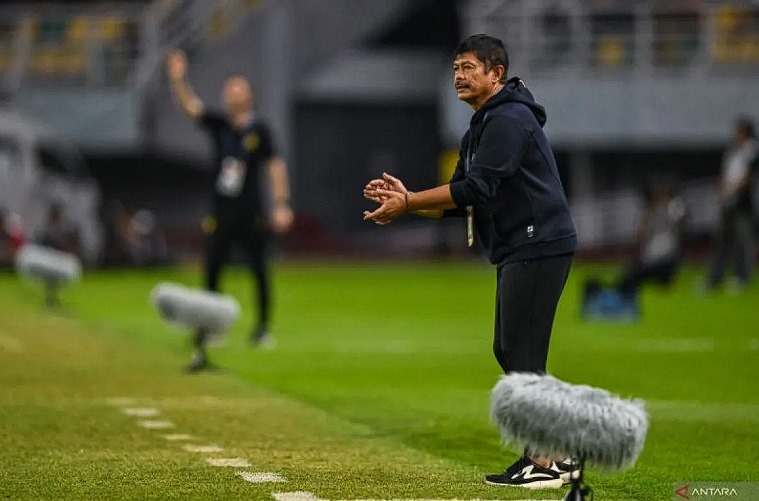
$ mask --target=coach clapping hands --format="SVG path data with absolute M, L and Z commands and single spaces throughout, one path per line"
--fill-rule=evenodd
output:
M 366 186 L 363 193 L 365 198 L 381 205 L 374 212 L 364 211 L 364 220 L 371 220 L 380 225 L 388 224 L 400 216 L 408 211 L 408 202 L 407 204 L 408 191 L 400 180 L 384 172 L 382 178 L 371 180 Z

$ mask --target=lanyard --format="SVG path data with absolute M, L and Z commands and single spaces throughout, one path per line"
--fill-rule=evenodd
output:
M 467 241 L 468 247 L 472 247 L 474 243 L 474 234 L 473 211 L 473 206 L 466 206 L 466 215 L 467 237 Z M 470 166 L 470 156 L 469 151 L 471 144 L 470 142 L 467 149 L 465 163 L 465 172 L 468 174 Z

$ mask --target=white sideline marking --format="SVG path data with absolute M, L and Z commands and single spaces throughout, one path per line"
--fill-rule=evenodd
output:
M 172 422 L 165 420 L 138 420 L 138 425 L 147 429 L 168 429 L 176 427 Z
M 13 337 L 6 334 L 0 334 L 0 345 L 3 349 L 9 353 L 17 354 L 22 353 L 25 351 L 22 343 L 17 339 Z
M 207 458 L 206 461 L 209 465 L 220 467 L 250 467 L 251 465 L 246 459 L 240 458 Z
M 221 452 L 225 449 L 217 445 L 194 445 L 188 444 L 183 446 L 183 449 L 189 452 L 208 453 L 214 453 Z
M 161 413 L 158 409 L 152 408 L 142 408 L 139 407 L 135 408 L 128 408 L 122 409 L 123 413 L 128 416 L 141 417 L 152 417 L 156 416 Z
M 188 434 L 166 434 L 162 436 L 167 440 L 170 441 L 180 441 L 193 440 L 193 436 Z
M 136 399 L 128 397 L 115 397 L 107 399 L 107 403 L 112 406 L 120 407 L 121 406 L 134 405 L 137 403 Z
M 280 475 L 276 473 L 264 472 L 251 472 L 244 471 L 236 473 L 244 480 L 251 483 L 265 483 L 286 482 L 286 479 Z
M 325 500 L 320 500 L 317 496 L 309 492 L 297 491 L 298 492 L 275 493 L 271 493 L 276 501 L 323 501 Z

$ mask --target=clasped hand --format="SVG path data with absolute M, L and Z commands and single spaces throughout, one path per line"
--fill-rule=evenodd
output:
M 407 198 L 408 192 L 403 183 L 398 179 L 384 172 L 382 178 L 371 180 L 365 187 L 363 193 L 365 198 L 380 205 L 374 212 L 364 211 L 363 215 L 365 220 L 370 220 L 379 225 L 387 225 L 408 211 Z

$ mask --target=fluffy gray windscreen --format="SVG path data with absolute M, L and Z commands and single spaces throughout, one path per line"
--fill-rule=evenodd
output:
M 25 244 L 16 255 L 15 262 L 16 269 L 21 275 L 40 280 L 54 282 L 61 284 L 77 280 L 81 274 L 81 264 L 77 256 L 50 248 L 34 244 Z
M 165 320 L 194 329 L 204 329 L 210 333 L 219 334 L 227 330 L 239 316 L 240 306 L 236 299 L 227 295 L 185 287 L 177 284 L 160 283 L 152 291 L 150 297 L 158 312 Z
M 632 467 L 643 448 L 648 428 L 648 419 L 643 400 L 625 400 L 602 389 L 566 383 L 551 376 L 522 373 L 512 373 L 501 378 L 492 390 L 491 399 L 491 419 L 498 425 L 504 443 L 524 448 L 532 455 L 545 455 L 565 454 L 575 457 L 583 457 L 591 463 L 610 469 L 622 469 Z

